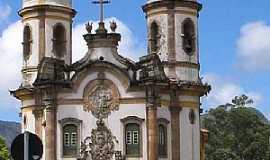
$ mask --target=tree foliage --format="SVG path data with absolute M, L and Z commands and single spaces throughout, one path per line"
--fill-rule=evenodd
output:
M 9 152 L 4 140 L 1 136 L 0 139 L 0 160 L 8 160 L 9 158 Z
M 218 106 L 216 109 L 211 109 L 207 114 L 203 116 L 202 121 L 202 125 L 210 132 L 208 145 L 207 143 L 206 148 L 206 159 L 209 160 L 269 160 L 270 158 L 269 138 L 270 136 L 270 125 L 263 122 L 257 114 L 252 108 L 246 106 L 254 102 L 245 95 L 239 97 L 235 97 L 232 102 L 225 105 Z

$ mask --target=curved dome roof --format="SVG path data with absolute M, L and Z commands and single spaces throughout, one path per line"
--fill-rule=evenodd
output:
M 23 0 L 23 8 L 26 7 L 28 7 L 38 5 L 50 5 L 61 6 L 71 8 L 72 6 L 72 0 L 42 0 L 44 1 L 36 0 Z
M 158 1 L 163 1 L 161 0 L 147 0 L 147 3 L 150 3 Z M 196 2 L 198 0 L 184 0 L 187 1 L 195 1 Z

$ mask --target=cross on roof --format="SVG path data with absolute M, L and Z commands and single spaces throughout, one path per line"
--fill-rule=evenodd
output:
M 100 22 L 103 23 L 104 17 L 104 4 L 106 4 L 110 3 L 110 0 L 99 0 L 91 2 L 94 4 L 100 4 Z

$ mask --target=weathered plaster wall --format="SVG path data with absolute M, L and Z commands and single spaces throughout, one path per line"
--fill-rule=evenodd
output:
M 167 61 L 168 59 L 168 47 L 167 43 L 168 35 L 168 15 L 166 14 L 161 14 L 157 15 L 154 15 L 150 16 L 147 20 L 148 30 L 151 28 L 151 24 L 154 22 L 156 22 L 159 28 L 159 34 L 160 38 L 159 41 L 159 45 L 158 54 L 162 62 L 163 61 Z M 150 31 L 148 31 L 149 34 L 148 33 L 148 38 L 150 38 Z
M 107 119 L 105 121 L 106 125 L 111 129 L 112 133 L 116 137 L 120 144 L 116 144 L 116 150 L 124 150 L 123 147 L 125 134 L 124 133 L 124 128 L 123 124 L 120 120 L 129 116 L 136 116 L 143 119 L 147 119 L 146 118 L 145 104 L 121 104 L 118 111 L 112 112 L 111 116 Z M 85 112 L 82 105 L 60 105 L 62 106 L 58 106 L 57 118 L 57 122 L 58 121 L 65 118 L 76 118 L 80 120 L 82 120 L 80 140 L 82 140 L 91 135 L 91 130 L 96 127 L 96 118 L 93 117 L 91 113 Z M 142 134 L 143 150 L 142 148 L 143 153 L 143 157 L 139 158 L 141 160 L 145 160 L 147 155 L 147 147 L 146 124 L 144 121 L 142 124 Z M 58 136 L 57 143 L 57 158 L 62 160 L 63 159 L 64 160 L 61 155 L 62 150 L 61 141 L 62 138 L 61 131 L 59 122 L 57 125 L 57 138 Z M 66 157 L 65 160 L 67 160 Z M 132 159 L 131 157 L 130 160 Z M 74 160 L 76 159 L 71 159 Z
M 181 159 L 188 160 L 199 160 L 200 158 L 200 137 L 199 118 L 199 113 L 198 109 L 194 109 L 196 114 L 195 115 L 196 119 L 194 124 L 191 124 L 189 118 L 189 116 L 190 108 L 183 108 L 181 112 L 180 113 L 180 136 L 181 152 L 180 150 Z

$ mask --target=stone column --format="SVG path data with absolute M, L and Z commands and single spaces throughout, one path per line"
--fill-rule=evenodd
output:
M 45 56 L 46 51 L 45 50 L 46 42 L 46 38 L 45 23 L 46 19 L 45 21 L 45 10 L 40 10 L 38 13 L 40 17 L 39 22 L 39 53 L 38 58 L 39 56 L 39 61 L 41 61 Z
M 170 95 L 171 100 L 169 110 L 170 108 L 171 122 L 171 140 L 172 156 L 172 160 L 180 160 L 180 153 L 181 149 L 180 140 L 180 114 L 181 108 L 178 103 L 178 95 L 176 90 L 177 86 L 174 84 L 171 85 L 171 86 L 173 90 L 172 91 Z
M 43 114 L 44 112 L 42 108 L 37 108 L 39 109 L 35 109 L 33 112 L 33 113 L 35 117 L 35 132 L 42 140 L 42 126 L 43 128 L 42 124 L 43 118 Z
M 208 139 L 209 131 L 205 129 L 201 129 L 200 134 L 200 142 L 201 140 L 200 145 L 200 158 L 201 160 L 205 160 L 205 149 L 207 142 L 208 144 Z
M 180 160 L 180 152 L 181 148 L 180 143 L 180 113 L 181 109 L 180 107 L 172 106 L 170 107 L 171 121 L 171 140 L 172 156 L 172 160 Z
M 46 108 L 45 109 L 46 124 L 45 131 L 45 159 L 48 160 L 56 160 L 56 108 L 54 103 L 54 99 L 50 97 L 51 98 L 46 98 L 45 101 Z
M 148 153 L 148 160 L 158 160 L 158 137 L 157 132 L 158 134 L 157 121 L 157 108 L 159 104 L 158 101 L 158 97 L 156 94 L 155 88 L 154 86 L 150 88 L 147 88 L 147 125 L 147 129 Z
M 148 143 L 148 160 L 157 160 L 158 158 L 158 144 L 157 139 L 158 141 L 157 134 L 157 108 L 155 107 L 147 107 L 147 121 Z

